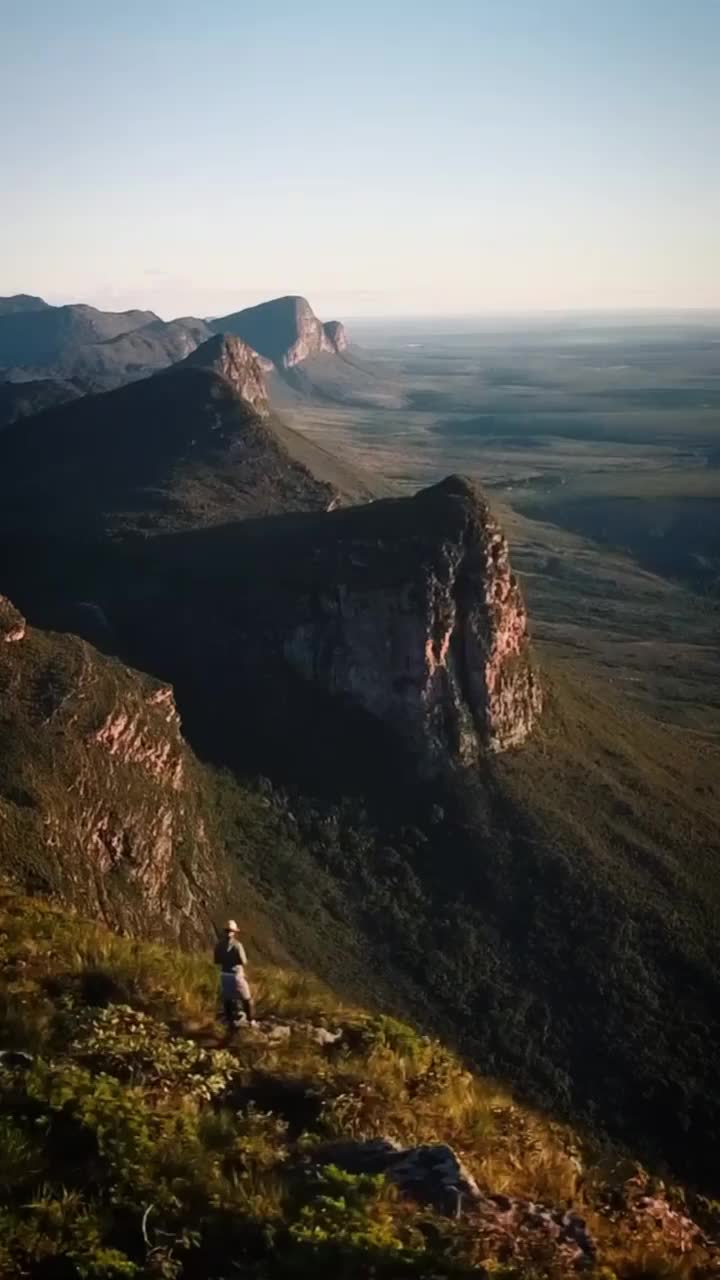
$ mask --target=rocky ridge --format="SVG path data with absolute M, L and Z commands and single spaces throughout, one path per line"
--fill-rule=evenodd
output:
M 159 322 L 159 318 L 152 311 L 132 310 L 119 313 L 102 311 L 86 304 L 72 304 L 56 307 L 44 304 L 37 308 L 28 306 L 18 310 L 0 312 L 0 366 L 10 367 L 21 366 L 33 369 L 57 370 L 86 345 L 113 339 L 149 324 Z
M 92 391 L 110 389 L 157 371 L 184 357 L 212 335 L 212 330 L 203 320 L 187 317 L 165 322 L 150 311 L 107 312 L 82 304 L 51 306 L 41 299 L 22 296 L 0 300 L 0 367 L 6 370 L 5 377 L 16 383 L 38 382 L 49 379 L 60 383 L 75 382 L 79 389 Z
M 18 544 L 48 535 L 48 555 L 58 554 L 55 539 L 60 536 L 87 539 L 139 530 L 147 534 L 299 510 L 320 510 L 373 495 L 371 481 L 275 419 L 269 410 L 261 367 L 252 352 L 235 338 L 211 338 L 209 346 L 166 372 L 100 395 L 87 396 L 6 428 L 0 435 L 0 539 L 8 539 L 6 590 L 23 604 L 18 592 L 27 591 L 27 577 L 10 578 Z M 94 583 L 83 588 L 80 599 L 96 599 Z M 33 553 L 33 569 L 40 571 L 43 561 Z
M 228 382 L 237 396 L 252 409 L 258 417 L 267 418 L 270 413 L 266 384 L 264 374 L 269 362 L 263 359 L 246 344 L 232 334 L 217 334 L 204 342 L 168 373 L 183 368 L 201 368 L 220 375 Z
M 19 611 L 4 596 L 0 596 L 0 639 L 6 643 L 13 643 L 22 640 L 26 633 L 26 621 Z
M 348 349 L 349 343 L 346 330 L 342 322 L 335 320 L 323 323 L 323 328 L 325 336 L 330 345 L 332 351 L 339 354 Z
M 218 337 L 202 360 L 211 366 L 206 375 L 195 354 L 183 374 L 214 378 L 217 398 L 209 400 L 208 439 L 217 460 L 230 448 L 226 511 L 238 485 L 263 495 L 276 465 L 279 473 L 267 502 L 294 492 L 310 513 L 198 525 L 209 509 L 201 487 L 186 513 L 174 501 L 174 531 L 147 541 L 140 560 L 132 543 L 107 545 L 108 572 L 95 566 L 100 547 L 91 556 L 92 575 L 64 599 L 64 614 L 52 625 L 73 625 L 88 637 L 121 649 L 141 668 L 166 673 L 191 711 L 201 709 L 219 732 L 224 723 L 235 742 L 239 723 L 251 741 L 298 742 L 309 761 L 317 734 L 307 735 L 307 716 L 326 715 L 328 733 L 335 737 L 348 710 L 361 718 L 369 732 L 401 745 L 410 766 L 432 775 L 450 767 L 472 768 L 485 758 L 521 745 L 530 736 L 542 709 L 542 687 L 531 656 L 526 608 L 510 564 L 506 538 L 473 482 L 455 476 L 412 497 L 343 505 L 343 493 L 314 472 L 291 466 L 266 417 L 252 419 L 224 444 L 228 427 L 220 406 L 240 385 L 262 410 L 257 364 L 245 344 Z M 78 495 L 68 488 L 68 519 L 121 530 L 117 513 L 131 511 L 138 499 L 125 493 L 101 504 L 100 513 L 83 516 Z M 192 454 L 185 445 L 176 461 L 178 422 L 174 417 L 171 460 L 176 483 Z M 105 468 L 115 443 L 93 428 Z M 102 478 L 82 486 L 94 503 L 103 499 Z M 178 381 L 180 374 L 150 380 L 161 386 Z M 69 451 L 65 447 L 60 458 L 67 478 Z M 51 442 L 62 445 L 62 434 L 56 423 Z M 193 418 L 194 448 L 198 448 L 199 421 Z M 220 472 L 216 468 L 213 493 L 217 494 Z M 125 446 L 128 427 L 116 437 Z M 148 515 L 134 514 L 152 528 Z M 114 484 L 119 467 L 108 472 Z
M 145 377 L 181 361 L 216 333 L 229 332 L 246 341 L 255 352 L 263 372 L 288 371 L 318 356 L 339 355 L 348 350 L 348 339 L 340 321 L 320 322 L 305 298 L 291 297 L 276 299 L 211 322 L 189 316 L 166 321 L 149 311 L 105 312 L 83 304 L 53 306 L 26 294 L 0 299 L 0 372 L 12 383 L 47 380 L 62 383 L 74 382 L 80 392 L 108 390 Z M 38 393 L 37 409 L 45 407 Z M 352 371 L 347 366 L 346 375 L 352 381 Z M 0 426 L 3 415 L 0 403 Z
M 101 655 L 76 637 L 47 634 L 27 628 L 21 614 L 2 596 L 0 606 L 0 700 L 0 864 L 24 882 L 57 894 L 89 913 L 122 928 L 189 939 L 205 933 L 209 911 L 228 896 L 228 881 L 221 854 L 208 834 L 208 815 L 197 767 L 182 737 L 172 689 Z

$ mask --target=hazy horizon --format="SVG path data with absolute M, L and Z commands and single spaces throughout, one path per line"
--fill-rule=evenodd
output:
M 307 293 L 298 295 L 305 298 L 322 320 L 338 319 L 347 326 L 370 327 L 387 324 L 391 326 L 408 324 L 420 327 L 460 323 L 464 325 L 509 324 L 556 322 L 564 319 L 595 321 L 600 324 L 617 322 L 640 323 L 652 321 L 658 324 L 680 322 L 703 324 L 720 322 L 720 306 L 696 307 L 638 307 L 634 308 L 592 307 L 556 307 L 479 309 L 475 311 L 463 311 L 348 313 L 340 314 L 318 305 L 312 296 Z M 212 321 L 220 318 L 221 312 L 196 314 L 187 311 L 178 313 L 143 305 L 137 301 L 122 308 L 112 306 L 102 307 L 99 302 L 89 303 L 87 298 L 73 295 L 53 296 L 47 291 L 39 290 L 37 296 L 52 306 L 89 305 L 108 310 L 152 310 L 163 320 L 168 321 L 190 317 Z M 268 292 L 252 296 L 252 301 L 243 301 L 237 310 L 287 295 L 272 295 Z M 25 289 L 16 292 L 33 296 L 33 291 Z
M 489 0 L 449 0 L 440 10 L 398 0 L 391 5 L 371 0 L 358 12 L 320 0 L 301 10 L 286 0 L 258 12 L 242 0 L 214 0 L 201 14 L 190 0 L 98 8 L 91 0 L 8 2 L 0 13 L 0 101 L 11 124 L 0 141 L 4 187 L 0 293 L 37 292 L 54 302 L 77 299 L 108 309 L 151 308 L 163 316 L 220 315 L 282 293 L 303 293 L 321 315 L 352 318 L 545 312 L 720 309 L 719 97 L 720 7 L 714 0 L 609 0 L 601 7 L 569 0 L 518 0 L 506 7 Z

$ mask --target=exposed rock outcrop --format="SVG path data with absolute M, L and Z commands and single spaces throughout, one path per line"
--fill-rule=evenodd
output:
M 279 369 L 289 369 L 323 352 L 336 354 L 346 349 L 348 344 L 344 328 L 340 322 L 332 321 L 322 324 L 305 298 L 298 296 L 284 296 L 240 311 L 213 321 L 213 327 L 218 333 L 227 332 L 235 334 Z
M 134 310 L 119 313 L 105 312 L 84 304 L 72 304 L 58 307 L 44 305 L 0 310 L 0 367 L 22 366 L 31 369 L 52 369 L 66 376 L 71 373 L 70 365 L 79 351 L 86 345 L 112 339 L 159 320 L 154 312 Z
M 26 633 L 26 626 L 25 619 L 6 597 L 0 595 L 0 639 L 8 644 L 22 640 Z
M 245 343 L 232 334 L 217 334 L 188 355 L 179 366 L 173 366 L 172 372 L 181 367 L 197 367 L 211 371 L 225 378 L 237 395 L 260 417 L 268 417 L 270 412 L 264 373 L 272 365 L 257 354 Z
M 171 688 L 102 656 L 78 638 L 26 630 L 22 618 L 4 598 L 0 602 L 0 635 L 13 643 L 0 646 L 0 869 L 32 887 L 55 893 L 87 913 L 124 929 L 190 939 L 206 935 L 210 911 L 227 898 L 229 888 L 221 851 L 214 848 L 198 767 L 183 741 Z
M 339 521 L 340 542 L 315 554 L 315 569 L 322 557 L 327 574 L 318 593 L 306 602 L 307 618 L 295 626 L 283 645 L 284 656 L 306 678 L 358 701 L 363 708 L 399 730 L 416 752 L 431 761 L 450 757 L 463 764 L 473 764 L 485 750 L 501 751 L 525 741 L 541 708 L 540 684 L 529 659 L 526 611 L 517 582 L 510 568 L 506 538 L 481 496 L 470 482 L 452 478 L 408 500 L 372 506 L 358 535 L 344 541 Z
M 343 735 L 354 737 L 346 716 L 361 716 L 356 730 L 398 740 L 423 773 L 476 765 L 484 756 L 520 745 L 531 732 L 542 707 L 541 687 L 531 659 L 525 605 L 510 566 L 506 539 L 478 489 L 469 481 L 454 477 L 411 498 L 385 500 L 330 512 L 209 530 L 161 543 L 152 573 L 152 599 L 166 598 L 142 624 L 140 643 L 148 636 L 184 664 L 171 672 L 180 689 L 197 690 L 202 671 L 213 672 L 202 693 L 204 703 L 256 741 L 258 733 L 302 742 L 305 761 L 314 744 L 308 740 L 308 719 L 328 712 L 324 736 L 341 746 Z M 160 651 L 149 656 L 141 650 L 137 658 L 159 665 Z M 193 585 L 193 600 L 183 598 L 187 574 Z
M 446 1212 L 456 1211 L 463 1197 L 472 1203 L 481 1200 L 481 1192 L 475 1179 L 452 1148 L 443 1143 L 429 1144 L 408 1148 L 393 1140 L 380 1138 L 364 1140 L 342 1140 L 323 1144 L 313 1150 L 313 1157 L 318 1163 L 335 1165 L 351 1173 L 385 1173 L 403 1192 Z
M 346 331 L 342 322 L 336 320 L 323 323 L 323 328 L 325 336 L 334 351 L 339 354 L 348 349 L 349 344 Z
M 304 297 L 284 296 L 210 322 L 189 315 L 166 322 L 149 311 L 105 312 L 83 304 L 53 307 L 39 298 L 19 295 L 0 299 L 0 369 L 4 377 L 18 383 L 76 385 L 76 394 L 110 390 L 160 371 L 185 358 L 215 333 L 233 333 L 254 350 L 264 373 L 279 371 L 280 382 L 291 383 L 284 375 L 306 362 L 319 365 L 313 375 L 317 392 L 342 399 L 355 394 L 377 404 L 380 392 L 376 375 L 364 373 L 358 362 L 326 360 L 327 355 L 339 355 L 349 348 L 344 326 L 337 320 L 321 323 Z M 51 394 L 38 386 L 33 399 L 51 404 L 72 395 Z M 0 425 L 21 415 L 4 413 L 0 395 Z M 295 396 L 303 386 L 293 383 Z M 324 356 L 319 363 L 312 358 Z
M 515 1196 L 485 1193 L 453 1149 L 442 1142 L 406 1148 L 389 1139 L 339 1141 L 325 1144 L 312 1151 L 313 1159 L 322 1164 L 333 1164 L 350 1173 L 382 1173 L 405 1195 L 421 1203 L 430 1204 L 441 1212 L 458 1216 L 471 1215 L 480 1235 L 507 1256 L 516 1256 L 531 1241 L 544 1242 L 559 1262 L 575 1266 L 593 1261 L 597 1248 L 583 1218 L 577 1213 Z
M 272 633 L 286 663 L 307 682 L 362 709 L 394 730 L 428 769 L 451 762 L 472 766 L 484 753 L 502 751 L 522 743 L 531 731 L 542 706 L 541 687 L 530 658 L 526 612 L 519 587 L 510 567 L 506 537 L 473 483 L 455 477 L 407 499 L 389 500 L 331 514 L 321 525 L 306 523 L 293 529 L 286 545 L 273 547 L 273 558 L 282 556 L 283 568 L 270 576 L 283 582 L 268 630 L 261 625 L 264 646 Z

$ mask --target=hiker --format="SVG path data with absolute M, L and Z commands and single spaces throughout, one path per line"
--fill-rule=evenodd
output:
M 247 963 L 246 951 L 237 936 L 238 926 L 234 920 L 228 920 L 215 948 L 214 959 L 215 963 L 221 966 L 220 981 L 224 1015 L 229 1027 L 234 1029 L 240 1025 L 240 1004 L 249 1025 L 254 1025 L 254 1007 L 250 988 L 244 973 L 244 967 Z

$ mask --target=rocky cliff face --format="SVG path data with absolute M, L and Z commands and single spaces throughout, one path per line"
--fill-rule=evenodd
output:
M 325 353 L 336 354 L 346 349 L 348 344 L 344 328 L 339 322 L 333 321 L 323 324 L 315 314 L 306 299 L 298 296 L 286 296 L 231 314 L 213 322 L 213 327 L 218 333 L 226 332 L 235 334 L 279 369 L 290 369 L 310 358 Z
M 542 707 L 540 684 L 530 661 L 526 612 L 517 581 L 511 572 L 506 539 L 483 499 L 469 482 L 454 477 L 412 499 L 373 505 L 345 538 L 342 515 L 337 523 L 337 537 L 314 552 L 314 565 L 324 585 L 301 601 L 301 614 L 282 644 L 284 656 L 297 672 L 329 692 L 348 697 L 398 732 L 427 766 L 449 761 L 471 766 L 486 752 L 503 751 L 526 740 Z
M 26 633 L 26 625 L 25 620 L 17 609 L 4 596 L 0 596 L 0 642 L 11 643 L 22 640 Z
M 510 567 L 506 539 L 477 489 L 467 480 L 452 478 L 411 498 L 384 500 L 358 507 L 204 531 L 162 545 L 149 600 L 168 593 L 163 604 L 150 606 L 163 617 L 160 628 L 149 614 L 140 629 L 161 647 L 150 657 L 157 667 L 162 655 L 183 648 L 185 669 L 172 669 L 179 686 L 196 700 L 201 683 L 203 703 L 254 741 L 263 733 L 305 743 L 306 759 L 319 728 L 311 700 L 321 698 L 338 725 L 328 723 L 326 737 L 352 732 L 344 719 L 350 710 L 398 738 L 423 773 L 476 765 L 484 756 L 520 745 L 531 732 L 542 707 L 541 686 L 530 657 L 525 606 Z M 193 582 L 193 599 L 185 598 L 184 579 Z
M 80 639 L 27 629 L 21 616 L 5 598 L 0 598 L 0 638 L 8 643 L 0 644 L 0 868 L 29 886 L 55 893 L 85 912 L 131 931 L 186 938 L 207 936 L 209 913 L 228 898 L 228 883 L 220 853 L 214 848 L 197 765 L 184 743 L 171 689 L 97 653 Z
M 346 331 L 344 325 L 338 321 L 330 321 L 323 324 L 324 335 L 331 348 L 334 352 L 339 354 L 348 349 L 349 344 Z
M 246 344 L 232 334 L 217 334 L 205 342 L 182 361 L 180 366 L 173 366 L 173 372 L 179 367 L 196 367 L 208 370 L 225 378 L 237 396 L 250 407 L 258 417 L 267 418 L 270 412 L 264 373 L 269 364 Z

